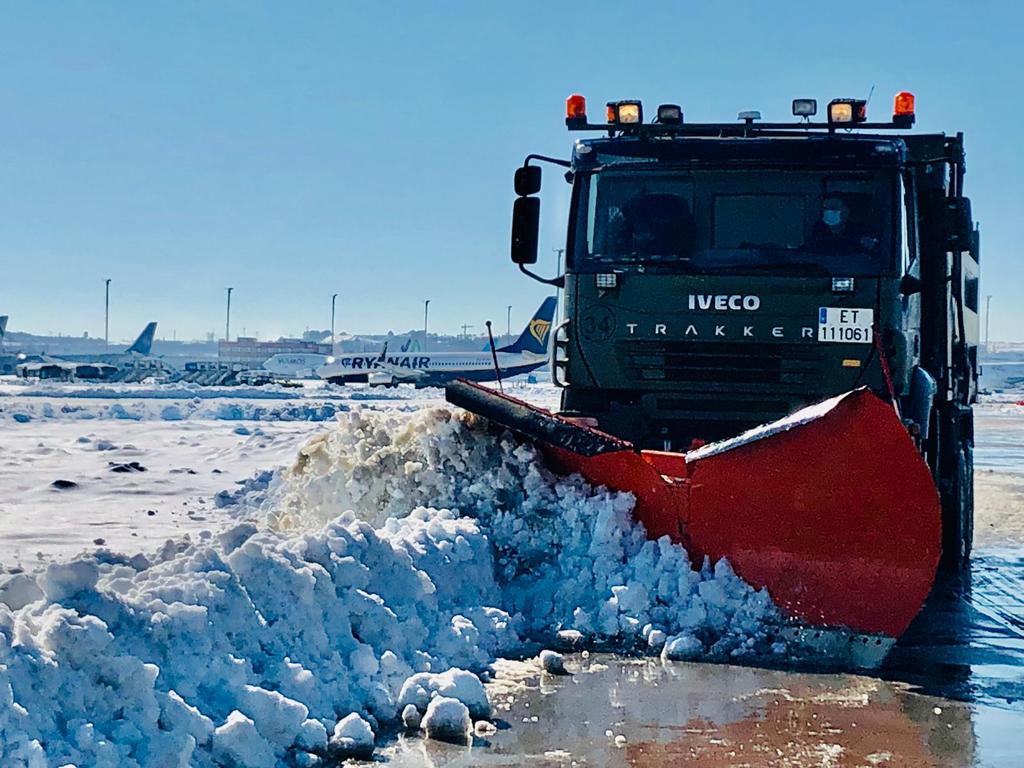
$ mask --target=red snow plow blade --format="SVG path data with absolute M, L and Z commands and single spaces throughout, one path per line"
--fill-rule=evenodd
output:
M 765 587 L 786 616 L 805 624 L 899 637 L 920 609 L 931 588 L 940 554 L 940 510 L 938 494 L 928 469 L 893 408 L 865 389 L 849 392 L 733 438 L 708 445 L 685 454 L 638 450 L 630 443 L 473 383 L 459 381 L 445 388 L 448 401 L 536 441 L 554 472 L 578 473 L 592 483 L 636 495 L 635 514 L 653 538 L 666 535 L 686 547 L 694 563 L 726 557 L 743 580 L 758 588 Z

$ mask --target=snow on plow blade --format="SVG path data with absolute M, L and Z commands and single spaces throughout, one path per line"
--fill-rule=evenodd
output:
M 636 495 L 635 514 L 653 538 L 667 535 L 685 547 L 698 567 L 707 554 L 713 561 L 726 556 L 738 574 L 754 587 L 766 587 L 775 602 L 789 618 L 805 624 L 899 638 L 922 606 L 933 584 L 940 553 L 940 510 L 938 494 L 928 469 L 891 405 L 864 389 L 849 392 L 733 438 L 686 453 L 639 451 L 630 443 L 473 383 L 458 381 L 445 388 L 448 401 L 536 441 L 554 472 L 578 473 L 592 483 Z

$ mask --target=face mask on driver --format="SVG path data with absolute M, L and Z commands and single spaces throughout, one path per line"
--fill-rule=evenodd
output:
M 823 211 L 822 218 L 823 222 L 829 226 L 835 226 L 841 223 L 843 218 L 842 214 L 839 210 L 831 209 L 827 209 Z

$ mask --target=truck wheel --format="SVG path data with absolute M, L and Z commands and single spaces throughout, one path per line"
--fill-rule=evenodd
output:
M 958 465 L 961 490 L 961 507 L 963 515 L 963 522 L 961 528 L 962 543 L 961 547 L 962 559 L 966 565 L 969 560 L 973 546 L 974 520 L 974 479 L 973 446 L 966 441 L 962 448 Z
M 969 443 L 965 442 L 959 446 L 955 461 L 955 468 L 951 473 L 943 500 L 943 537 L 942 568 L 952 574 L 963 570 L 968 566 L 972 547 L 973 535 L 973 449 Z

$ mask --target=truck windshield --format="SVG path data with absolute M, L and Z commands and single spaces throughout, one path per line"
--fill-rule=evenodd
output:
M 611 265 L 652 267 L 673 271 L 714 272 L 772 268 L 844 275 L 872 274 L 892 268 L 894 260 L 893 217 L 894 181 L 884 174 L 757 170 L 669 171 L 632 167 L 611 168 L 579 177 L 574 268 L 601 270 Z

